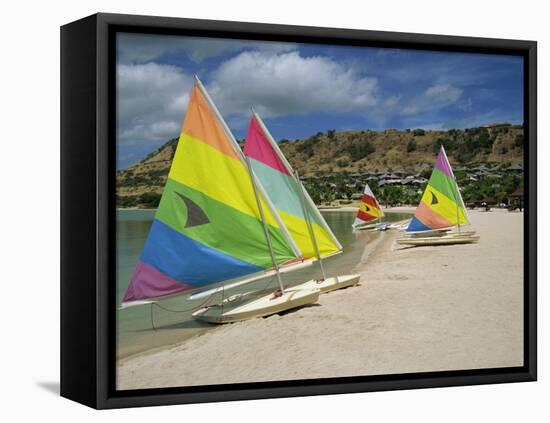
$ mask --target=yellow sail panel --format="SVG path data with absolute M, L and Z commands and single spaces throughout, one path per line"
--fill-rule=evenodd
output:
M 311 235 L 307 223 L 304 219 L 279 209 L 279 213 L 285 225 L 298 247 L 304 258 L 316 258 L 316 254 Z M 312 226 L 321 257 L 331 255 L 340 250 L 338 247 L 333 241 L 331 236 L 321 225 L 312 222 Z
M 466 213 L 463 207 L 459 206 L 457 208 L 457 202 L 453 199 L 448 198 L 445 194 L 441 192 L 432 185 L 428 185 L 421 199 L 421 203 L 423 203 L 434 213 L 442 217 L 452 224 L 450 226 L 459 224 L 464 225 L 468 222 L 466 217 Z M 424 215 L 422 215 L 423 219 Z
M 180 138 L 169 177 L 182 184 L 202 192 L 209 197 L 221 202 L 249 215 L 261 219 L 255 198 L 253 186 L 246 166 L 242 161 L 224 153 L 208 144 L 183 133 Z M 261 199 L 265 217 L 268 224 L 278 227 L 277 222 L 269 210 L 263 199 Z
M 380 219 L 384 216 L 384 214 L 379 205 L 377 200 L 373 193 L 368 184 L 366 184 L 363 195 L 360 202 L 359 207 L 358 213 L 354 222 L 352 226 L 355 227 Z

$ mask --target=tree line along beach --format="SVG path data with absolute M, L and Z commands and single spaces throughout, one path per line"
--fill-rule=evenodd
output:
M 400 131 L 392 129 L 381 131 L 366 130 L 337 132 L 332 130 L 321 132 L 304 139 L 290 141 L 284 139 L 279 141 L 280 147 L 292 166 L 298 170 L 305 187 L 315 202 L 324 206 L 347 205 L 358 200 L 367 182 L 382 205 L 417 205 L 439 149 L 443 145 L 447 151 L 466 205 L 473 207 L 486 203 L 495 206 L 503 204 L 509 205 L 523 185 L 523 126 L 504 123 L 496 123 L 479 127 L 460 130 L 432 131 L 417 129 Z M 117 171 L 117 208 L 157 208 L 178 140 L 172 139 L 136 163 Z

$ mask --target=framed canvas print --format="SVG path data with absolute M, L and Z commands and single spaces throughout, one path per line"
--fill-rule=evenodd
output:
M 536 380 L 536 42 L 105 14 L 97 14 L 61 27 L 61 190 L 61 395 L 95 408 L 108 408 Z

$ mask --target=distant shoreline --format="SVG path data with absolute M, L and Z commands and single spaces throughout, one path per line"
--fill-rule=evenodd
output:
M 326 208 L 320 207 L 322 208 L 317 207 L 319 211 L 324 212 L 358 212 L 358 206 L 342 206 L 340 207 L 334 207 Z M 409 212 L 413 213 L 416 207 L 410 206 L 405 206 L 387 207 L 381 206 L 382 210 L 389 213 L 394 212 Z M 117 207 L 116 210 L 119 211 L 156 211 L 158 208 L 136 208 L 138 207 L 125 208 Z
M 158 209 L 156 208 L 141 208 L 133 207 L 127 208 L 117 207 L 116 210 L 119 211 L 155 211 Z

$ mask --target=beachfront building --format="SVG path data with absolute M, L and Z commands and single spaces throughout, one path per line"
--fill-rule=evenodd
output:
M 510 193 L 509 199 L 509 203 L 511 210 L 520 209 L 518 210 L 523 211 L 524 205 L 524 192 L 523 187 L 519 188 L 511 194 Z

